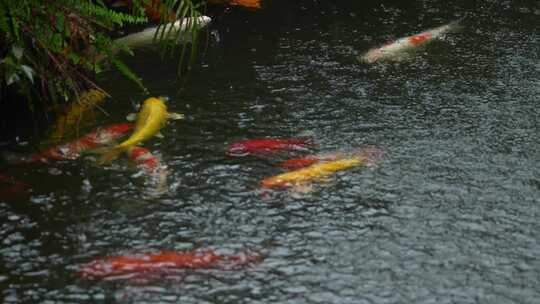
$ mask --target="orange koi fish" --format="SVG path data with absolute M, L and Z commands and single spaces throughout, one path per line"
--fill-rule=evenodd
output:
M 130 256 L 112 256 L 101 259 L 97 259 L 81 266 L 77 274 L 84 278 L 110 279 L 116 277 L 141 274 L 146 273 L 161 273 L 165 274 L 174 270 L 189 269 L 204 269 L 217 268 L 228 269 L 246 265 L 252 263 L 261 261 L 263 257 L 257 254 L 248 255 L 246 254 L 227 256 L 218 254 L 212 251 L 196 252 L 186 252 L 164 251 L 163 252 L 142 254 Z
M 454 22 L 408 37 L 402 38 L 378 48 L 374 48 L 359 56 L 358 58 L 361 62 L 368 63 L 372 63 L 385 60 L 394 60 L 398 61 L 403 58 L 402 54 L 441 37 L 456 27 L 459 21 L 454 21 Z
M 311 144 L 310 140 L 306 139 L 253 139 L 249 140 L 245 140 L 232 143 L 227 150 L 227 154 L 231 156 L 245 156 L 253 154 L 265 154 L 283 151 L 308 151 Z
M 109 144 L 115 140 L 127 134 L 133 127 L 131 123 L 120 123 L 98 128 L 94 131 L 72 142 L 58 146 L 53 147 L 36 154 L 30 156 L 21 160 L 20 163 L 47 162 L 53 160 L 65 160 L 78 158 L 81 154 L 83 152 L 96 148 L 101 145 Z

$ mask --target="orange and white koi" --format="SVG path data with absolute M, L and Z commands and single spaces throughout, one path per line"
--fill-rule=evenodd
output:
M 78 158 L 83 152 L 91 150 L 103 145 L 111 144 L 115 140 L 124 136 L 134 127 L 129 123 L 119 123 L 104 127 L 100 127 L 88 134 L 80 138 L 69 143 L 53 147 L 32 155 L 17 162 L 27 163 L 38 162 L 46 162 L 54 160 L 69 160 Z
M 141 254 L 129 256 L 111 256 L 101 259 L 97 259 L 81 266 L 77 274 L 82 277 L 86 278 L 103 279 L 112 279 L 116 278 L 121 279 L 129 278 L 129 275 L 134 275 L 148 273 L 160 273 L 165 274 L 176 270 L 187 269 L 202 269 L 219 268 L 228 269 L 246 265 L 252 263 L 261 261 L 263 258 L 260 254 L 222 255 L 218 254 L 213 251 L 195 252 L 196 251 L 186 252 L 164 251 L 162 252 Z
M 418 34 L 402 38 L 377 48 L 372 49 L 360 55 L 358 58 L 361 62 L 368 63 L 373 63 L 378 61 L 391 60 L 395 60 L 397 61 L 403 58 L 402 54 L 441 37 L 455 28 L 460 21 L 454 21 L 454 22 L 431 29 Z
M 168 172 L 166 167 L 161 164 L 159 159 L 155 156 L 147 149 L 143 147 L 137 146 L 129 148 L 126 152 L 128 157 L 141 171 L 145 173 L 153 187 L 148 193 L 153 196 L 161 194 L 165 192 L 167 187 L 167 180 Z

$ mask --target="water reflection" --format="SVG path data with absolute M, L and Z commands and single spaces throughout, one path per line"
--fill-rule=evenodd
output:
M 212 42 L 192 74 L 189 88 L 179 97 L 173 80 L 176 65 L 160 63 L 146 52 L 136 60 L 154 92 L 171 96 L 171 111 L 187 113 L 186 124 L 162 130 L 166 140 L 150 142 L 151 151 L 160 151 L 169 170 L 169 193 L 151 201 L 140 196 L 140 185 L 124 164 L 103 169 L 85 161 L 45 165 L 7 172 L 32 186 L 31 201 L 1 201 L 0 287 L 4 302 L 109 302 L 310 303 L 427 303 L 442 298 L 458 302 L 533 303 L 538 297 L 538 226 L 540 186 L 538 127 L 540 88 L 538 3 L 520 0 L 514 4 L 493 2 L 383 1 L 328 1 L 323 3 L 308 1 L 269 1 L 267 8 L 253 13 L 234 9 L 215 18 L 214 28 L 221 40 Z M 224 153 L 232 142 L 252 138 L 285 138 L 305 136 L 314 138 L 314 152 L 335 151 L 369 145 L 383 146 L 388 154 L 375 169 L 349 169 L 309 194 L 293 195 L 285 191 L 274 191 L 267 197 L 260 196 L 259 180 L 282 171 L 274 165 L 285 159 L 233 158 Z M 213 270 L 188 272 L 181 280 L 167 280 L 146 284 L 82 280 L 73 275 L 79 266 L 97 257 L 135 252 L 169 250 L 185 251 L 207 249 L 234 253 L 249 250 L 265 253 L 266 259 L 253 267 L 232 271 Z M 467 11 L 472 15 L 463 31 L 431 46 L 410 61 L 367 66 L 354 61 L 358 53 L 376 45 L 463 16 Z M 112 74 L 118 99 L 142 100 Z M 110 107 L 122 117 L 132 107 L 121 103 Z

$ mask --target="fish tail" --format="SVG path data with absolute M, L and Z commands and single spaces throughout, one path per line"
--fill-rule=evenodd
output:
M 123 146 L 116 146 L 104 152 L 103 153 L 100 158 L 98 162 L 100 165 L 107 164 L 118 158 L 120 154 L 121 154 L 128 149 L 127 148 Z

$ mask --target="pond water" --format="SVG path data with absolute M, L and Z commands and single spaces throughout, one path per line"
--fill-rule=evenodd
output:
M 168 166 L 167 193 L 157 197 L 145 196 L 145 179 L 122 158 L 109 167 L 97 166 L 87 159 L 5 169 L 10 174 L 32 186 L 30 196 L 0 195 L 0 295 L 3 303 L 80 303 L 84 302 L 219 303 L 536 303 L 540 297 L 540 139 L 540 4 L 536 1 L 284 1 L 268 1 L 260 11 L 209 8 L 213 24 L 184 90 L 178 93 L 176 61 L 161 61 L 157 52 L 144 49 L 128 62 L 141 74 L 152 94 L 170 96 L 169 111 L 186 113 L 186 120 L 169 122 L 162 131 L 164 138 L 153 138 L 144 144 Z M 309 192 L 298 193 L 286 190 L 260 191 L 260 180 L 284 171 L 275 164 L 287 157 L 228 157 L 224 150 L 235 141 L 256 138 L 312 138 L 314 153 L 351 150 L 372 145 L 386 151 L 373 167 L 355 167 L 315 184 Z M 225 255 L 252 251 L 265 256 L 261 262 L 234 269 L 187 270 L 151 281 L 83 279 L 75 274 L 79 266 L 97 257 L 159 251 L 214 250 Z M 407 60 L 369 65 L 357 62 L 358 54 L 383 43 L 458 19 L 468 14 L 459 30 L 425 47 Z M 101 83 L 114 95 L 114 101 L 104 106 L 111 116 L 99 118 L 97 125 L 120 121 L 146 97 L 115 73 L 107 74 Z

